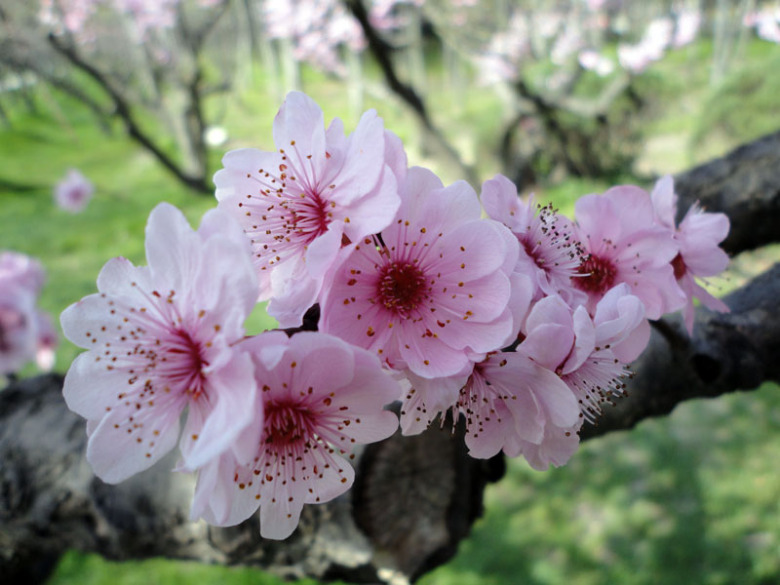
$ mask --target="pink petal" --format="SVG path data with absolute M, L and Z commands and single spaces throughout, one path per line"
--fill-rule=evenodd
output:
M 651 200 L 659 223 L 665 227 L 674 230 L 676 225 L 677 197 L 674 191 L 673 179 L 671 175 L 666 175 L 657 181 L 651 193 Z
M 179 434 L 179 413 L 163 409 L 147 409 L 135 418 L 135 424 L 142 426 L 133 428 L 128 422 L 128 409 L 134 409 L 132 404 L 127 408 L 115 407 L 100 423 L 89 438 L 87 449 L 87 458 L 97 476 L 107 483 L 116 484 L 139 472 L 149 468 L 171 450 L 176 444 Z
M 403 336 L 405 343 L 401 343 L 399 347 L 401 355 L 409 369 L 416 374 L 424 378 L 431 378 L 452 376 L 457 374 L 471 362 L 463 352 L 448 346 L 436 338 L 412 334 Z
M 621 218 L 621 222 L 625 229 L 637 230 L 652 227 L 653 223 L 653 212 L 652 201 L 648 193 L 641 188 L 631 185 L 621 185 L 609 189 L 604 193 L 602 197 L 612 202 L 615 206 Z
M 382 119 L 377 116 L 373 109 L 364 113 L 354 132 L 349 136 L 349 146 L 345 156 L 345 161 L 338 174 L 337 183 L 337 192 L 334 196 L 338 203 L 346 205 L 374 189 L 384 165 L 384 127 Z
M 187 452 L 183 449 L 184 467 L 189 470 L 194 470 L 227 450 L 245 428 L 251 424 L 255 431 L 254 435 L 255 444 L 259 442 L 262 429 L 262 404 L 258 397 L 252 362 L 249 354 L 235 354 L 228 364 L 219 371 L 209 373 L 209 396 L 213 397 L 208 408 L 203 414 L 203 426 L 199 428 L 192 428 L 187 424 L 185 439 L 190 439 L 193 433 L 199 435 L 191 450 Z M 198 407 L 191 403 L 189 416 L 193 416 Z
M 285 497 L 274 503 L 263 502 L 260 508 L 260 532 L 262 537 L 272 539 L 281 540 L 285 539 L 291 535 L 297 527 L 304 502 L 300 501 L 288 502 Z
M 95 356 L 90 352 L 86 352 L 77 356 L 72 363 L 65 377 L 63 385 L 63 395 L 68 408 L 72 411 L 87 419 L 102 419 L 108 411 L 116 402 L 116 392 L 112 391 L 116 384 L 117 378 L 116 372 L 109 370 L 100 362 L 95 362 Z
M 444 235 L 436 244 L 437 249 L 446 253 L 442 260 L 431 264 L 431 270 L 435 272 L 440 265 L 443 273 L 445 266 L 450 269 L 453 281 L 463 280 L 467 281 L 474 280 L 493 273 L 505 263 L 508 255 L 513 267 L 519 253 L 519 246 L 515 237 L 506 238 L 504 233 L 511 234 L 504 226 L 491 220 L 481 220 L 463 223 Z
M 278 149 L 283 150 L 300 171 L 311 168 L 315 176 L 322 176 L 326 159 L 325 156 L 326 150 L 324 120 L 323 112 L 316 102 L 306 95 L 300 92 L 289 92 L 275 117 L 273 129 L 274 141 Z
M 147 260 L 152 277 L 155 281 L 168 283 L 175 288 L 186 288 L 185 284 L 194 273 L 196 264 L 198 239 L 181 211 L 167 203 L 160 203 L 151 212 L 147 223 L 145 244 Z
M 349 223 L 345 224 L 344 231 L 353 242 L 372 234 L 378 233 L 386 228 L 395 216 L 399 208 L 401 200 L 398 194 L 398 186 L 395 176 L 386 165 L 375 189 L 361 198 L 358 205 L 354 205 L 344 210 L 344 220 L 348 219 Z
M 190 515 L 191 520 L 202 518 L 208 523 L 215 526 L 234 526 L 244 521 L 257 511 L 260 502 L 255 498 L 256 491 L 248 489 L 239 489 L 233 479 L 235 473 L 242 471 L 247 473 L 243 468 L 239 468 L 237 462 L 227 452 L 200 468 Z

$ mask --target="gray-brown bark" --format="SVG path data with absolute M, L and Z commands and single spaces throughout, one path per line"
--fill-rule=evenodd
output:
M 396 436 L 368 448 L 358 460 L 358 481 L 351 492 L 326 505 L 305 507 L 298 531 L 286 541 L 261 540 L 256 516 L 239 526 L 226 530 L 188 521 L 188 511 L 194 483 L 192 476 L 170 472 L 174 456 L 121 484 L 111 487 L 95 477 L 84 457 L 86 438 L 84 420 L 67 410 L 61 395 L 61 376 L 51 375 L 20 381 L 0 393 L 0 581 L 34 583 L 44 579 L 60 554 L 72 547 L 120 560 L 162 556 L 216 563 L 256 565 L 287 577 L 311 577 L 375 583 L 405 576 L 416 576 L 449 558 L 480 512 L 484 482 L 501 475 L 503 461 L 477 461 L 466 457 L 460 433 L 452 434 L 451 425 L 413 438 Z
M 676 190 L 680 196 L 679 210 L 681 215 L 697 200 L 709 211 L 719 211 L 727 213 L 731 221 L 731 230 L 722 247 L 729 253 L 734 254 L 780 241 L 780 140 L 780 130 L 742 146 L 723 157 L 680 174 L 675 179 Z
M 256 517 L 235 528 L 220 529 L 187 520 L 193 482 L 190 476 L 170 473 L 171 459 L 118 486 L 108 486 L 95 478 L 83 456 L 86 439 L 83 420 L 68 411 L 61 396 L 61 377 L 53 375 L 21 381 L 0 392 L 0 582 L 40 582 L 66 548 L 95 551 L 113 560 L 162 556 L 228 564 L 249 564 L 291 577 L 339 578 L 364 583 L 391 583 L 412 579 L 450 558 L 481 510 L 483 487 L 502 476 L 503 460 L 475 461 L 466 456 L 460 429 L 452 434 L 450 425 L 436 426 L 419 437 L 394 437 L 364 449 L 357 461 L 357 480 L 351 492 L 326 505 L 305 507 L 299 529 L 287 542 L 260 540 Z M 733 311 L 727 315 L 698 310 L 695 332 L 689 340 L 676 320 L 666 320 L 657 326 L 649 348 L 635 366 L 636 376 L 629 382 L 629 396 L 605 412 L 598 426 L 583 429 L 583 439 L 632 426 L 641 419 L 668 413 L 677 404 L 691 398 L 754 388 L 765 380 L 780 380 L 780 263 L 725 299 Z M 735 235 L 728 240 L 732 253 L 777 239 L 776 217 L 780 195 L 779 133 L 735 151 L 732 155 L 678 177 L 678 185 L 684 202 L 699 198 L 710 208 L 730 213 Z M 764 205 L 764 214 L 753 209 Z

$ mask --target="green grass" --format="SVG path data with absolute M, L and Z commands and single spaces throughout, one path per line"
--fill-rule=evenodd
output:
M 48 585 L 103 585 L 109 583 L 113 585 L 222 585 L 228 583 L 232 585 L 281 585 L 287 582 L 280 578 L 258 570 L 249 568 L 233 568 L 205 565 L 197 562 L 175 561 L 160 559 L 154 559 L 141 562 L 131 562 L 119 563 L 106 561 L 97 555 L 85 555 L 72 551 L 63 557 L 55 572 L 48 581 Z M 295 582 L 299 585 L 316 585 L 315 581 L 306 579 Z
M 758 392 L 684 404 L 665 420 L 645 422 L 632 432 L 616 434 L 587 443 L 566 468 L 539 474 L 519 462 L 512 462 L 507 477 L 488 491 L 485 515 L 452 563 L 423 578 L 422 585 L 441 585 L 649 583 L 772 583 L 780 580 L 780 479 L 774 463 L 780 448 L 780 395 L 777 387 L 768 385 Z M 30 113 L 21 102 L 2 102 L 12 117 L 12 127 L 0 129 L 0 248 L 22 251 L 41 259 L 49 275 L 40 306 L 55 316 L 69 304 L 95 291 L 95 280 L 103 263 L 119 254 L 144 265 L 143 232 L 148 213 L 161 200 L 180 206 L 194 225 L 215 200 L 186 192 L 148 155 L 126 140 L 117 125 L 107 134 L 96 128 L 90 114 L 64 97 L 41 90 L 33 95 L 37 110 Z M 654 115 L 644 126 L 646 145 L 642 171 L 669 172 L 688 166 L 702 155 L 689 149 L 690 140 L 707 101 L 732 86 L 742 87 L 739 69 L 716 88 L 708 86 L 705 64 L 712 50 L 705 42 L 675 53 L 656 65 L 644 83 L 656 101 Z M 138 563 L 109 563 L 96 556 L 73 552 L 66 555 L 48 585 L 81 584 L 182 583 L 275 584 L 281 581 L 256 570 L 209 567 L 189 562 L 154 560 Z M 454 100 L 436 71 L 429 84 L 434 119 L 487 178 L 496 172 L 495 139 L 501 128 L 499 101 L 490 91 L 470 91 Z M 241 95 L 211 100 L 206 105 L 231 136 L 224 150 L 245 146 L 271 148 L 271 125 L 279 103 L 262 88 L 262 75 L 257 73 L 256 85 Z M 364 107 L 376 107 L 388 127 L 409 145 L 410 164 L 431 164 L 447 183 L 460 177 L 428 157 L 411 118 L 395 100 L 368 94 Z M 51 188 L 69 167 L 77 167 L 96 183 L 96 196 L 81 215 L 69 215 L 53 206 Z M 348 130 L 356 124 L 341 86 L 307 70 L 303 76 L 304 88 L 324 107 L 326 118 L 343 117 Z M 598 180 L 572 180 L 538 189 L 539 201 L 551 200 L 569 215 L 578 195 L 603 191 L 609 184 Z M 776 57 L 766 45 L 750 43 L 744 54 L 751 71 L 759 71 Z M 62 339 L 56 368 L 63 372 L 79 350 Z M 273 324 L 259 309 L 248 326 L 253 333 Z M 725 150 L 735 145 L 738 138 L 718 135 L 712 148 Z M 760 126 L 770 132 L 777 120 L 762 113 Z M 670 137 L 665 149 L 653 150 L 649 143 Z M 751 265 L 777 260 L 775 249 Z M 753 93 L 739 98 L 750 104 Z
M 635 585 L 666 584 L 756 584 L 776 582 L 780 572 L 780 502 L 780 477 L 773 462 L 780 447 L 780 393 L 777 385 L 767 385 L 755 393 L 685 403 L 666 419 L 644 422 L 631 432 L 616 433 L 587 443 L 566 467 L 539 474 L 518 460 L 511 463 L 507 478 L 488 490 L 485 517 L 478 522 L 471 538 L 463 543 L 461 554 L 450 564 L 423 578 L 421 585 L 497 585 L 509 582 L 530 585 L 573 583 L 581 585 L 616 583 Z

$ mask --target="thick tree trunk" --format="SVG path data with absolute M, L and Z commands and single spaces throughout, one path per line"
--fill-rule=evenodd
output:
M 460 427 L 453 433 L 451 424 L 437 426 L 417 437 L 396 436 L 365 448 L 357 460 L 357 478 L 353 490 L 329 504 L 305 507 L 299 529 L 286 541 L 261 540 L 256 517 L 234 528 L 220 529 L 187 519 L 194 478 L 170 472 L 170 460 L 115 487 L 96 479 L 84 457 L 86 439 L 84 421 L 67 410 L 61 395 L 62 377 L 51 375 L 16 382 L 0 394 L 0 583 L 42 582 L 65 549 L 76 548 L 119 560 L 160 556 L 256 566 L 289 577 L 339 578 L 360 583 L 404 583 L 449 560 L 481 511 L 484 485 L 501 477 L 504 461 L 499 457 L 484 462 L 467 457 Z M 733 312 L 723 315 L 699 309 L 693 337 L 688 338 L 674 319 L 659 322 L 647 351 L 635 365 L 636 376 L 629 382 L 629 396 L 604 413 L 597 426 L 582 429 L 583 439 L 632 426 L 644 418 L 666 414 L 677 404 L 691 398 L 754 388 L 766 380 L 780 381 L 780 263 L 725 299 Z M 709 209 L 726 211 L 732 217 L 732 234 L 726 244 L 733 253 L 777 240 L 780 233 L 776 228 L 780 205 L 780 132 L 734 151 L 731 155 L 677 177 L 683 205 L 699 198 Z

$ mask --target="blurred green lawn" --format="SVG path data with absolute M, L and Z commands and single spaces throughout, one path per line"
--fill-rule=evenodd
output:
M 423 585 L 655 583 L 758 584 L 780 582 L 780 477 L 775 465 L 780 446 L 780 394 L 769 384 L 757 392 L 685 404 L 664 420 L 643 422 L 637 429 L 588 442 L 566 467 L 541 474 L 513 461 L 506 478 L 488 490 L 485 515 L 454 561 L 423 578 Z M 91 115 L 68 100 L 42 88 L 33 95 L 36 112 L 5 96 L 3 105 L 11 115 L 11 126 L 0 127 L 0 249 L 15 249 L 42 260 L 49 276 L 40 304 L 55 317 L 69 304 L 95 291 L 95 279 L 105 260 L 120 255 L 144 264 L 143 231 L 148 213 L 158 201 L 168 201 L 183 209 L 194 225 L 215 200 L 190 194 L 177 184 L 146 154 L 125 139 L 117 125 L 109 135 L 95 127 Z M 742 78 L 753 88 L 762 71 L 780 70 L 780 52 L 759 44 L 747 47 L 744 66 L 718 88 L 707 88 L 702 65 L 708 57 L 708 44 L 701 43 L 660 63 L 647 78 L 664 110 L 647 128 L 647 153 L 638 166 L 645 172 L 674 172 L 778 127 L 778 101 L 766 97 L 780 95 L 780 76 L 765 76 L 764 83 L 746 95 Z M 162 560 L 117 564 L 74 552 L 65 556 L 49 585 L 163 583 L 280 583 L 277 579 L 249 569 L 229 569 Z M 467 133 L 474 152 L 487 147 L 501 122 L 491 113 L 498 103 L 487 90 L 454 105 L 444 89 L 432 83 L 431 101 L 441 100 L 436 115 L 448 134 Z M 228 147 L 271 147 L 271 123 L 279 103 L 263 91 L 232 98 L 218 120 L 232 133 Z M 70 167 L 79 169 L 97 185 L 95 198 L 83 213 L 73 216 L 53 206 L 51 188 Z M 412 164 L 430 164 L 415 147 L 416 131 L 394 101 L 368 97 L 364 106 L 377 108 L 388 126 L 409 144 Z M 306 71 L 305 87 L 322 104 L 328 119 L 339 115 L 355 126 L 339 85 Z M 606 187 L 599 181 L 575 180 L 547 188 L 540 196 L 569 211 L 576 196 Z M 62 339 L 56 369 L 63 372 L 79 350 Z M 274 325 L 259 309 L 248 326 L 252 333 Z M 478 162 L 483 179 L 496 172 L 487 158 Z M 749 128 L 739 122 L 744 111 L 753 112 Z M 451 182 L 447 169 L 437 169 Z

